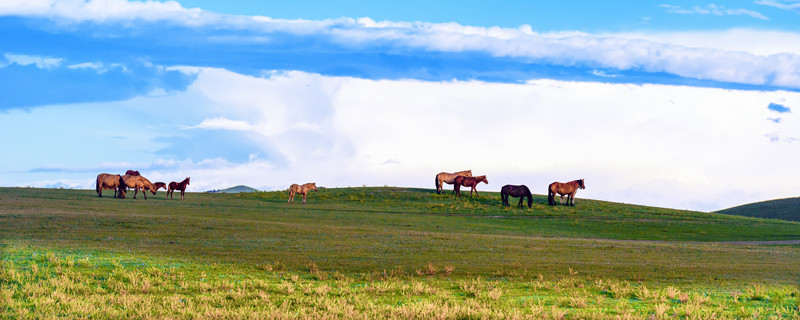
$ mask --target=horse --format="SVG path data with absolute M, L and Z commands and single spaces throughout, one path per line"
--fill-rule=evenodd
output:
M 453 173 L 442 172 L 438 173 L 435 177 L 435 185 L 437 194 L 441 194 L 443 190 L 443 183 L 452 184 L 454 179 L 458 176 L 472 177 L 472 173 L 471 170 L 464 170 L 466 171 L 461 171 Z
M 580 179 L 565 183 L 555 182 L 551 183 L 548 187 L 548 204 L 553 207 L 555 204 L 554 198 L 556 194 L 560 194 L 560 203 L 563 204 L 564 195 L 567 195 L 567 204 L 574 207 L 574 198 L 576 193 L 578 189 L 585 189 L 584 179 Z
M 180 196 L 180 200 L 185 200 L 185 191 L 186 187 L 190 184 L 190 177 L 188 177 L 183 180 L 184 181 L 178 182 L 173 181 L 169 183 L 167 190 L 167 195 L 169 199 L 173 199 L 173 194 L 175 190 L 179 190 L 181 191 Z
M 106 173 L 102 173 L 97 176 L 96 185 L 96 190 L 99 197 L 102 197 L 102 190 L 109 189 L 114 189 L 114 198 L 118 197 L 118 190 L 121 183 L 121 175 L 115 175 Z M 120 198 L 124 198 L 125 190 L 123 190 Z
M 524 185 L 506 185 L 501 188 L 501 199 L 504 206 L 510 206 L 509 201 L 509 196 L 520 197 L 518 207 L 522 209 L 523 199 L 525 197 L 527 197 L 528 208 L 532 208 L 532 195 L 528 187 Z
M 453 193 L 458 194 L 456 195 L 461 196 L 460 191 L 461 186 L 467 187 L 471 187 L 470 196 L 472 196 L 472 191 L 475 191 L 476 195 L 478 195 L 476 188 L 477 184 L 481 182 L 488 184 L 488 181 L 485 175 L 474 177 L 458 176 L 454 178 L 454 189 Z
M 153 185 L 156 191 L 160 189 L 161 188 L 165 188 L 163 189 L 168 190 L 167 184 L 163 182 L 154 182 Z
M 141 176 L 139 172 L 140 171 L 128 170 L 127 170 L 125 174 L 126 175 L 137 176 Z
M 300 185 L 296 184 L 292 184 L 289 188 L 289 200 L 286 202 L 293 204 L 296 194 L 302 194 L 302 204 L 306 204 L 307 193 L 311 190 L 317 191 L 318 190 L 315 183 L 305 183 L 307 184 Z
M 150 191 L 154 195 L 156 194 L 156 190 L 152 183 L 147 179 L 145 177 L 132 175 L 123 175 L 120 179 L 122 183 L 120 184 L 119 189 L 122 190 L 126 188 L 130 188 L 135 189 L 134 200 L 138 194 L 139 189 L 141 189 L 143 193 L 145 200 L 147 200 L 146 191 Z

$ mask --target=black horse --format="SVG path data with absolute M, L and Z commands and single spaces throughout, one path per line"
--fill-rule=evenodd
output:
M 506 185 L 501 188 L 501 198 L 504 206 L 509 206 L 509 196 L 520 197 L 518 207 L 522 208 L 523 197 L 527 197 L 528 208 L 532 208 L 532 195 L 528 187 L 524 185 Z

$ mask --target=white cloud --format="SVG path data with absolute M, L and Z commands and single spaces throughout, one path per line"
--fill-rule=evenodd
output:
M 498 190 L 502 185 L 524 183 L 540 194 L 549 182 L 586 178 L 587 186 L 578 197 L 679 208 L 713 210 L 749 202 L 795 195 L 800 183 L 785 180 L 785 172 L 799 171 L 797 141 L 800 136 L 800 117 L 792 113 L 782 114 L 780 123 L 765 120 L 774 115 L 766 106 L 777 101 L 788 107 L 800 106 L 800 93 L 743 91 L 658 85 L 630 85 L 539 80 L 521 84 L 504 84 L 473 81 L 430 82 L 411 80 L 371 80 L 293 72 L 273 73 L 264 78 L 245 76 L 219 69 L 195 69 L 197 81 L 185 92 L 164 96 L 147 96 L 123 102 L 97 103 L 90 107 L 44 108 L 0 118 L 3 130 L 27 136 L 24 144 L 10 144 L 7 148 L 21 157 L 6 157 L 1 164 L 4 168 L 41 167 L 53 169 L 40 174 L 4 175 L 4 184 L 31 185 L 30 181 L 43 181 L 41 185 L 52 185 L 59 174 L 66 181 L 83 179 L 87 185 L 104 168 L 123 172 L 129 168 L 140 169 L 151 180 L 171 181 L 191 175 L 193 192 L 244 184 L 259 188 L 281 188 L 292 183 L 313 182 L 326 186 L 394 185 L 431 188 L 432 175 L 439 171 L 470 169 L 489 176 L 491 183 L 481 190 Z M 178 136 L 188 126 L 196 130 L 229 130 L 247 132 L 260 150 L 251 150 L 248 162 L 234 163 L 222 158 L 169 160 L 153 160 L 153 136 Z M 110 140 L 80 125 L 65 125 L 58 121 L 65 112 L 87 123 L 113 122 L 119 115 L 154 127 L 140 132 L 121 132 L 126 140 Z M 102 144 L 109 149 L 103 160 L 82 152 L 51 159 L 25 149 L 30 145 L 50 146 L 53 136 L 27 134 L 26 123 L 37 123 L 60 133 L 55 148 L 86 149 Z M 271 156 L 251 156 L 273 149 Z M 72 170 L 72 163 L 88 164 Z M 205 146 L 224 150 L 225 145 Z M 785 181 L 777 189 L 774 181 Z
M 79 22 L 90 21 L 97 22 L 142 20 L 147 21 L 159 21 L 174 20 L 191 25 L 196 25 L 199 20 L 215 19 L 218 15 L 208 13 L 198 9 L 185 9 L 178 2 L 172 1 L 161 2 L 157 1 L 92 0 L 5 0 L 0 3 L 0 15 L 19 15 L 63 19 Z
M 769 6 L 785 10 L 793 11 L 800 14 L 800 1 L 794 0 L 758 0 L 754 2 L 757 4 Z
M 800 118 L 788 113 L 779 124 L 765 120 L 771 115 L 766 107 L 771 101 L 781 101 L 788 106 L 800 105 L 800 94 L 788 92 L 758 92 L 656 85 L 622 85 L 541 80 L 520 84 L 502 84 L 475 82 L 380 81 L 315 75 L 300 72 L 280 73 L 267 78 L 253 78 L 215 69 L 203 69 L 187 94 L 204 96 L 218 102 L 202 112 L 210 115 L 195 128 L 222 130 L 253 130 L 264 148 L 276 148 L 290 163 L 281 167 L 267 159 L 245 164 L 227 164 L 218 169 L 208 168 L 195 172 L 210 188 L 243 184 L 258 186 L 279 186 L 309 180 L 328 186 L 389 185 L 429 187 L 432 172 L 467 169 L 493 177 L 485 190 L 497 190 L 504 184 L 526 184 L 538 191 L 549 182 L 586 178 L 588 187 L 580 196 L 615 201 L 681 208 L 711 210 L 764 199 L 793 195 L 800 184 L 787 183 L 778 190 L 770 187 L 787 172 L 800 169 L 793 161 L 800 153 L 787 145 L 800 135 Z M 284 123 L 280 130 L 260 130 L 268 123 Z M 303 124 L 320 129 L 311 132 Z M 251 171 L 254 166 L 270 170 Z M 765 166 L 782 170 L 762 170 Z
M 666 73 L 688 78 L 747 84 L 800 88 L 800 40 L 799 33 L 752 30 L 737 30 L 708 32 L 597 34 L 574 32 L 536 33 L 527 24 L 517 28 L 478 27 L 449 23 L 375 21 L 369 18 L 346 18 L 319 20 L 291 20 L 218 14 L 197 9 L 187 9 L 174 2 L 130 2 L 123 0 L 69 0 L 65 1 L 45 0 L 13 0 L 0 3 L 0 15 L 15 15 L 38 16 L 59 20 L 106 22 L 142 20 L 230 30 L 248 30 L 245 35 L 229 34 L 225 40 L 263 45 L 274 33 L 288 33 L 293 35 L 318 37 L 345 47 L 393 46 L 415 50 L 446 52 L 483 52 L 496 57 L 512 58 L 537 63 L 603 69 L 634 70 L 655 73 Z M 673 12 L 733 15 L 748 15 L 765 19 L 759 13 L 742 9 L 728 9 L 714 4 L 688 9 L 667 5 L 663 6 Z M 211 37 L 213 42 L 223 39 Z
M 225 117 L 215 117 L 217 118 L 205 119 L 200 123 L 194 126 L 181 126 L 182 129 L 213 129 L 222 130 L 245 131 L 252 131 L 256 128 L 254 126 L 245 121 L 236 121 L 224 118 Z
M 5 53 L 6 65 L 11 64 L 16 64 L 24 66 L 30 65 L 34 65 L 41 69 L 49 69 L 58 67 L 62 63 L 63 59 L 43 56 L 17 54 Z
M 703 7 L 699 6 L 695 6 L 690 9 L 686 9 L 682 7 L 671 5 L 663 4 L 658 6 L 664 8 L 669 12 L 679 14 L 689 14 L 712 15 L 720 16 L 729 15 L 745 15 L 762 20 L 769 20 L 769 18 L 759 12 L 745 9 L 728 9 L 723 6 L 719 6 L 715 4 L 710 4 Z

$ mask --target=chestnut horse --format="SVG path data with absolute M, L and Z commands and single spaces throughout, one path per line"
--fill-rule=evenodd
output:
M 162 188 L 166 190 L 168 190 L 167 185 L 166 183 L 162 182 L 154 182 L 153 185 L 156 191 Z
M 181 191 L 180 196 L 180 200 L 185 200 L 185 191 L 186 187 L 190 184 L 190 177 L 186 177 L 183 181 L 179 182 L 170 182 L 167 191 L 167 195 L 169 199 L 173 199 L 173 194 L 175 190 L 179 190 Z
M 576 193 L 578 189 L 585 189 L 584 179 L 580 179 L 565 183 L 555 182 L 551 183 L 548 187 L 548 204 L 553 207 L 555 204 L 554 198 L 556 194 L 559 194 L 561 199 L 560 203 L 563 204 L 564 195 L 567 195 L 567 204 L 574 207 L 574 198 Z
M 524 185 L 506 185 L 501 188 L 501 199 L 504 206 L 510 206 L 509 201 L 509 196 L 520 197 L 518 207 L 522 209 L 523 199 L 525 197 L 527 197 L 528 208 L 532 208 L 532 195 L 528 187 Z
M 477 184 L 481 182 L 488 184 L 488 181 L 485 175 L 474 177 L 458 176 L 454 178 L 454 189 L 453 193 L 458 194 L 456 195 L 461 196 L 460 191 L 461 186 L 467 187 L 471 187 L 470 196 L 472 196 L 472 192 L 475 191 L 475 194 L 478 195 L 476 188 Z
M 472 173 L 471 170 L 464 170 L 466 171 L 461 171 L 453 173 L 441 172 L 435 176 L 435 181 L 436 191 L 438 195 L 442 192 L 443 188 L 443 183 L 452 184 L 454 179 L 458 176 L 472 177 Z
M 296 184 L 292 184 L 289 188 L 289 200 L 286 202 L 293 204 L 296 194 L 302 194 L 302 204 L 306 204 L 307 195 L 310 190 L 318 191 L 315 183 L 305 183 L 307 184 L 300 185 Z
M 125 175 L 140 176 L 141 176 L 139 172 L 140 171 L 128 170 L 127 170 L 125 174 Z
M 134 200 L 138 194 L 139 189 L 141 189 L 143 193 L 145 200 L 147 200 L 146 191 L 150 191 L 154 195 L 156 194 L 156 190 L 151 182 L 147 179 L 145 177 L 132 175 L 123 175 L 120 179 L 122 183 L 120 184 L 119 189 L 122 190 L 126 188 L 130 188 L 135 189 Z
M 125 189 L 118 190 L 121 183 L 121 175 L 115 175 L 106 173 L 102 173 L 97 176 L 96 185 L 96 190 L 99 197 L 102 197 L 102 190 L 109 189 L 114 189 L 114 198 L 118 198 L 118 191 L 121 191 L 120 198 L 124 198 L 125 193 Z

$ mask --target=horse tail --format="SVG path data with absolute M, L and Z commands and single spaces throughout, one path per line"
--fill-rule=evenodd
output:
M 101 189 L 100 181 L 100 177 L 99 175 L 96 181 L 96 190 L 99 196 L 102 196 Z
M 439 174 L 435 175 L 435 189 L 437 194 L 440 194 Z
M 553 186 L 552 184 L 548 186 L 548 205 L 552 206 L 555 205 L 555 199 L 554 201 L 555 193 L 553 190 Z

